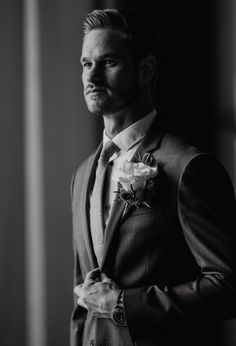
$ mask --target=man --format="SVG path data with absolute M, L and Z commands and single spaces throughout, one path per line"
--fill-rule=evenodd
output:
M 74 175 L 72 183 L 73 232 L 75 263 L 75 304 L 71 325 L 71 346 L 85 345 L 122 346 L 217 345 L 216 322 L 235 316 L 236 283 L 234 238 L 235 226 L 235 198 L 232 185 L 223 167 L 215 158 L 172 134 L 162 127 L 159 115 L 154 108 L 153 95 L 158 63 L 158 51 L 154 33 L 147 23 L 134 16 L 111 9 L 94 11 L 86 16 L 81 60 L 83 71 L 84 96 L 89 110 L 104 119 L 104 130 L 103 141 L 95 153 L 82 163 Z

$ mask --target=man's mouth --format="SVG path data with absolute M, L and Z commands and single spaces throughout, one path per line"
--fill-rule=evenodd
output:
M 89 89 L 86 91 L 86 95 L 91 94 L 91 95 L 95 95 L 104 94 L 106 89 L 105 88 L 101 88 L 95 87 L 96 88 Z

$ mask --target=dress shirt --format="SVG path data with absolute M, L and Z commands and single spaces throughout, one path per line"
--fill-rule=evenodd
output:
M 115 144 L 120 148 L 120 151 L 112 156 L 109 161 L 109 165 L 106 178 L 104 198 L 104 220 L 106 224 L 107 222 L 113 201 L 115 196 L 114 192 L 117 188 L 117 173 L 122 163 L 126 160 L 130 161 L 135 153 L 138 146 L 150 127 L 153 122 L 156 115 L 156 111 L 155 109 L 148 114 L 126 128 L 117 135 L 112 139 Z M 104 128 L 103 137 L 103 146 L 107 141 L 111 140 L 107 135 Z

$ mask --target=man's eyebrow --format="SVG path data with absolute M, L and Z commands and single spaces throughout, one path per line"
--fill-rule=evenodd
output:
M 117 53 L 116 53 L 110 52 L 112 53 L 107 53 L 103 55 L 102 54 L 102 58 L 109 58 L 107 57 L 112 58 L 118 58 L 121 56 Z
M 100 58 L 101 60 L 107 58 L 115 58 L 113 59 L 117 58 L 116 59 L 120 57 L 120 54 L 111 52 L 109 53 L 109 52 L 102 55 L 99 56 L 99 60 Z M 81 56 L 80 61 L 81 63 L 89 61 L 89 58 Z

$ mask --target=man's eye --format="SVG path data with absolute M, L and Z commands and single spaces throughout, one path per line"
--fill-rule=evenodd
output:
M 116 65 L 116 62 L 115 61 L 110 59 L 106 59 L 104 62 L 104 64 L 108 66 L 112 66 Z
M 92 65 L 92 63 L 88 62 L 84 62 L 83 64 L 83 68 L 90 68 Z

